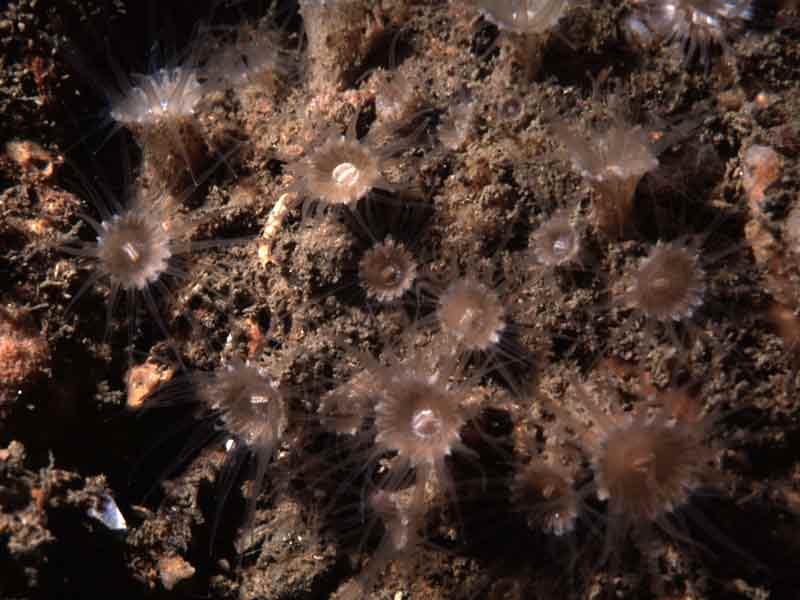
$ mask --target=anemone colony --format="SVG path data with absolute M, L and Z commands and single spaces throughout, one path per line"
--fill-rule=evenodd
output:
M 455 0 L 444 13 L 456 24 L 439 58 L 454 55 L 475 78 L 467 87 L 438 83 L 417 64 L 424 11 L 416 5 L 375 8 L 358 0 L 300 0 L 298 8 L 277 3 L 258 21 L 199 27 L 184 60 L 101 87 L 115 131 L 125 128 L 141 152 L 141 166 L 121 201 L 109 194 L 87 196 L 98 214 L 69 210 L 73 237 L 60 236 L 46 251 L 81 259 L 92 269 L 81 281 L 73 265 L 62 313 L 85 344 L 81 304 L 107 301 L 107 341 L 117 344 L 114 306 L 120 291 L 128 297 L 128 382 L 147 387 L 142 407 L 129 387 L 128 407 L 173 433 L 161 447 L 181 448 L 161 473 L 177 477 L 195 455 L 221 458 L 209 533 L 212 555 L 232 554 L 216 542 L 233 521 L 234 554 L 258 555 L 258 568 L 272 562 L 270 536 L 291 527 L 311 529 L 318 553 L 350 557 L 349 567 L 336 566 L 337 598 L 359 598 L 414 585 L 415 577 L 425 578 L 438 546 L 481 567 L 486 576 L 456 579 L 440 597 L 590 598 L 602 587 L 610 597 L 715 597 L 721 586 L 675 563 L 704 555 L 706 548 L 749 556 L 725 525 L 711 524 L 698 497 L 728 498 L 738 475 L 721 461 L 736 450 L 725 417 L 740 410 L 744 383 L 725 373 L 723 336 L 733 337 L 737 311 L 715 311 L 716 303 L 749 302 L 765 265 L 782 302 L 794 298 L 798 207 L 787 209 L 786 230 L 773 245 L 755 247 L 764 231 L 748 232 L 747 246 L 721 237 L 740 234 L 736 222 L 711 229 L 701 217 L 762 206 L 739 189 L 727 184 L 723 200 L 693 181 L 663 185 L 663 170 L 696 150 L 697 115 L 715 119 L 710 102 L 695 110 L 669 114 L 669 123 L 691 122 L 667 145 L 668 119 L 621 117 L 615 104 L 643 102 L 662 118 L 661 94 L 642 93 L 634 66 L 615 79 L 614 96 L 599 93 L 609 75 L 558 88 L 559 66 L 547 64 L 551 53 L 565 53 L 578 65 L 581 53 L 564 42 L 577 15 L 588 20 L 586 6 L 569 1 Z M 616 43 L 638 59 L 639 72 L 654 64 L 704 85 L 722 85 L 737 62 L 735 35 L 753 15 L 747 2 L 647 0 L 628 2 Z M 148 383 L 152 364 L 177 362 L 159 348 L 165 338 L 181 367 Z M 194 259 L 210 251 L 222 274 L 210 283 Z M 509 120 L 502 100 L 509 86 L 517 90 L 521 109 Z M 150 336 L 138 326 L 137 298 L 159 328 Z M 161 407 L 186 408 L 178 426 L 164 425 Z M 781 242 L 790 247 L 779 287 L 775 255 Z M 249 234 L 256 219 L 263 228 L 259 238 L 219 239 L 227 231 Z M 348 272 L 361 292 L 355 301 L 341 293 Z M 220 132 L 235 132 L 236 155 L 226 151 Z M 800 331 L 790 305 L 781 326 Z M 299 507 L 297 522 L 281 523 L 288 506 Z M 755 568 L 742 565 L 740 577 L 754 576 Z M 553 96 L 571 98 L 553 111 Z M 373 67 L 388 50 L 387 69 Z M 227 166 L 200 176 L 215 161 Z M 481 49 L 487 28 L 496 37 Z M 215 219 L 212 206 L 231 218 Z M 400 212 L 423 218 L 393 219 Z

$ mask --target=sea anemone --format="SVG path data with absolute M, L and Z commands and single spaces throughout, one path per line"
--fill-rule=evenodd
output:
M 467 91 L 461 91 L 450 98 L 446 112 L 442 116 L 437 131 L 439 139 L 445 148 L 454 152 L 462 149 L 471 135 L 475 124 L 477 102 Z
M 235 361 L 225 366 L 210 377 L 203 376 L 197 391 L 199 400 L 212 411 L 218 412 L 225 429 L 235 441 L 269 458 L 274 454 L 288 424 L 288 412 L 285 399 L 280 391 L 276 382 L 272 381 L 265 370 L 247 362 Z
M 362 598 L 374 588 L 384 570 L 392 563 L 409 561 L 413 559 L 418 548 L 422 541 L 421 533 L 424 523 L 424 513 L 417 512 L 413 508 L 424 503 L 410 496 L 419 490 L 415 487 L 411 489 L 392 491 L 379 489 L 371 493 L 367 501 L 369 516 L 367 525 L 361 527 L 362 548 L 373 530 L 380 525 L 383 533 L 377 546 L 370 554 L 368 561 L 354 580 L 346 584 L 336 595 L 344 600 L 354 600 Z
M 171 122 L 176 122 L 194 116 L 197 106 L 203 97 L 204 89 L 197 77 L 197 71 L 188 67 L 161 68 L 150 75 L 133 74 L 125 94 L 121 95 L 111 106 L 111 116 L 118 122 L 129 127 L 152 127 Z
M 556 136 L 564 145 L 572 165 L 591 185 L 595 191 L 591 221 L 597 231 L 610 238 L 623 238 L 631 234 L 636 188 L 644 175 L 659 165 L 647 132 L 641 126 L 632 126 L 618 120 L 605 130 L 592 132 L 587 136 L 577 135 L 561 124 L 554 126 Z
M 210 88 L 207 76 L 198 66 L 200 45 L 196 39 L 186 51 L 171 57 L 163 57 L 159 51 L 161 44 L 155 42 L 146 71 L 130 73 L 109 54 L 108 61 L 113 78 L 101 75 L 84 57 L 76 47 L 67 47 L 63 49 L 71 64 L 105 102 L 104 126 L 111 126 L 105 141 L 124 127 L 130 132 L 142 150 L 145 174 L 154 175 L 165 188 L 176 193 L 191 183 L 197 184 L 210 163 L 211 149 L 200 122 L 200 116 Z
M 321 198 L 333 205 L 353 205 L 375 187 L 381 187 L 380 163 L 369 149 L 356 140 L 341 136 L 330 139 L 314 151 L 307 159 L 299 170 L 306 186 L 309 195 Z
M 511 502 L 515 510 L 524 513 L 529 528 L 558 536 L 562 536 L 571 532 L 575 527 L 581 506 L 581 500 L 575 488 L 574 475 L 565 467 L 551 465 L 541 461 L 533 461 L 520 469 L 515 476 L 512 486 Z
M 582 266 L 583 243 L 581 231 L 579 225 L 572 220 L 568 209 L 563 209 L 556 212 L 532 234 L 532 251 L 533 257 L 540 265 L 550 268 L 573 266 Z
M 475 0 L 474 4 L 481 15 L 500 29 L 519 38 L 522 42 L 523 62 L 526 67 L 527 78 L 532 79 L 538 72 L 543 59 L 545 45 L 548 39 L 547 34 L 555 28 L 569 5 L 569 0 Z
M 384 303 L 398 300 L 405 294 L 410 291 L 416 277 L 417 266 L 413 257 L 401 242 L 396 242 L 390 235 L 365 252 L 359 262 L 359 278 L 368 298 Z
M 390 136 L 397 125 L 412 121 L 422 106 L 422 99 L 419 82 L 414 79 L 398 64 L 397 49 L 403 30 L 399 30 L 393 37 L 389 50 L 388 69 L 379 69 L 370 79 L 368 88 L 374 91 L 375 101 L 376 122 L 373 127 L 379 130 L 385 130 Z
M 380 190 L 401 194 L 409 190 L 408 186 L 391 183 L 384 177 L 384 173 L 398 162 L 397 156 L 411 146 L 411 139 L 398 137 L 391 142 L 386 142 L 385 131 L 373 129 L 365 138 L 358 139 L 356 135 L 356 119 L 354 117 L 345 135 L 341 135 L 336 129 L 329 129 L 313 143 L 306 147 L 303 157 L 289 163 L 288 170 L 295 180 L 290 190 L 305 200 L 303 210 L 304 216 L 315 213 L 318 207 L 345 207 L 353 211 L 357 204 L 374 190 Z
M 677 240 L 666 244 L 661 242 L 657 243 L 640 263 L 635 273 L 631 287 L 621 296 L 621 301 L 633 307 L 647 317 L 666 323 L 670 321 L 680 322 L 692 317 L 697 309 L 703 304 L 705 288 L 705 277 L 696 249 Z
M 168 281 L 188 277 L 189 267 L 185 257 L 201 249 L 222 244 L 221 241 L 196 242 L 191 240 L 192 234 L 196 231 L 199 221 L 188 218 L 182 209 L 178 198 L 166 192 L 154 193 L 139 185 L 134 185 L 127 191 L 128 199 L 124 206 L 112 197 L 105 202 L 95 194 L 91 196 L 100 215 L 100 221 L 84 213 L 80 217 L 93 229 L 96 236 L 95 241 L 71 240 L 58 245 L 59 250 L 87 260 L 94 271 L 73 296 L 67 311 L 93 286 L 101 280 L 108 281 L 110 288 L 107 304 L 107 334 L 110 329 L 113 311 L 120 294 L 125 294 L 132 339 L 139 298 L 143 300 L 148 311 L 165 337 L 171 339 L 166 325 L 157 306 L 157 296 L 169 297 Z
M 427 470 L 432 468 L 438 473 L 444 473 L 444 458 L 457 448 L 462 449 L 460 431 L 466 420 L 460 397 L 452 392 L 438 373 L 432 374 L 419 373 L 413 368 L 400 377 L 383 373 L 382 393 L 375 409 L 376 443 L 387 451 L 395 452 L 401 462 L 413 467 L 421 466 Z
M 719 464 L 723 448 L 712 439 L 721 417 L 715 410 L 705 414 L 697 393 L 686 387 L 661 390 L 648 387 L 628 411 L 616 405 L 618 395 L 603 384 L 577 384 L 573 386 L 573 397 L 568 403 L 553 400 L 548 406 L 556 415 L 563 441 L 577 434 L 577 448 L 590 462 L 593 479 L 578 486 L 577 495 L 587 500 L 580 503 L 578 516 L 585 515 L 605 519 L 605 533 L 601 552 L 595 559 L 595 568 L 606 565 L 616 572 L 621 566 L 621 557 L 632 542 L 648 558 L 657 552 L 659 533 L 672 542 L 689 542 L 689 549 L 703 547 L 693 541 L 688 525 L 694 522 L 720 543 L 730 544 L 726 538 L 692 502 L 698 495 L 722 492 L 725 476 Z M 605 515 L 589 506 L 588 498 L 591 494 L 606 505 Z
M 370 376 L 369 371 L 363 370 L 355 374 L 347 381 L 322 395 L 318 410 L 323 426 L 326 430 L 342 435 L 347 435 L 355 438 L 368 418 L 371 418 L 374 399 L 374 382 Z
M 390 308 L 401 307 L 417 311 L 420 307 L 418 281 L 424 266 L 419 243 L 427 229 L 428 221 L 433 209 L 429 205 L 420 203 L 398 203 L 394 199 L 375 194 L 368 201 L 359 203 L 355 209 L 342 212 L 340 216 L 353 236 L 352 259 L 346 263 L 338 280 L 328 288 L 323 291 L 323 295 L 335 294 L 349 303 L 362 306 L 371 313 L 382 307 Z
M 484 374 L 495 373 L 519 395 L 524 395 L 536 378 L 533 356 L 519 341 L 522 327 L 512 319 L 503 281 L 494 282 L 480 273 L 459 275 L 452 269 L 436 277 L 429 276 L 420 283 L 423 305 L 434 305 L 435 311 L 418 322 L 419 328 L 430 327 L 437 332 L 442 355 L 448 355 Z
M 208 161 L 208 148 L 197 121 L 197 112 L 208 90 L 198 77 L 199 73 L 193 61 L 183 65 L 162 68 L 150 74 L 133 74 L 129 80 L 119 79 L 119 89 L 110 96 L 110 116 L 115 122 L 131 131 L 143 150 L 149 166 L 157 172 L 168 189 L 174 190 L 186 184 L 180 174 L 188 172 L 194 183 L 198 181 L 201 170 Z
M 456 382 L 460 369 L 456 360 L 447 356 L 439 356 L 437 348 L 405 349 L 410 355 L 403 358 L 393 348 L 387 348 L 382 362 L 367 354 L 359 354 L 362 368 L 347 385 L 338 387 L 322 405 L 333 411 L 335 416 L 341 416 L 348 405 L 352 417 L 361 416 L 363 425 L 369 425 L 368 436 L 358 436 L 358 445 L 367 443 L 366 455 L 358 451 L 355 461 L 363 463 L 360 470 L 369 473 L 382 461 L 379 488 L 390 490 L 402 489 L 410 480 L 416 486 L 436 485 L 448 495 L 455 491 L 445 462 L 455 452 L 472 454 L 461 440 L 461 430 L 473 419 L 475 404 L 471 395 L 472 379 L 460 384 Z M 334 418 L 330 423 L 339 424 L 343 422 Z
M 568 4 L 568 0 L 477 0 L 476 4 L 480 13 L 488 20 L 502 29 L 521 34 L 533 34 L 542 33 L 552 28 L 558 23 Z
M 225 450 L 225 460 L 217 478 L 217 504 L 211 531 L 211 546 L 213 550 L 215 537 L 226 502 L 232 490 L 243 478 L 251 482 L 246 493 L 247 506 L 240 524 L 244 533 L 252 526 L 256 500 L 266 486 L 268 468 L 276 457 L 280 445 L 284 440 L 290 423 L 288 395 L 269 375 L 266 370 L 252 363 L 234 359 L 214 372 L 193 372 L 173 379 L 160 387 L 145 402 L 145 410 L 181 405 L 189 406 L 194 412 L 190 422 L 180 429 L 190 432 L 178 455 L 162 475 L 166 477 L 185 465 L 191 456 L 208 447 L 217 447 Z
M 574 208 L 561 208 L 556 210 L 539 225 L 530 235 L 528 250 L 523 254 L 523 258 L 511 266 L 511 273 L 526 287 L 535 283 L 537 288 L 547 292 L 556 301 L 563 299 L 566 292 L 582 285 L 581 280 L 584 275 L 596 273 L 594 255 L 589 249 L 586 231 L 588 227 L 586 220 L 582 215 L 575 215 Z
M 714 256 L 703 257 L 701 250 L 706 236 L 687 236 L 667 243 L 659 242 L 651 247 L 646 257 L 642 258 L 635 269 L 628 272 L 626 289 L 616 294 L 613 300 L 615 305 L 632 310 L 635 318 L 645 318 L 650 339 L 656 339 L 655 325 L 660 323 L 678 350 L 684 347 L 677 327 L 691 330 L 701 308 L 708 299 L 706 265 L 713 263 Z
M 337 474 L 346 463 L 345 475 L 335 481 L 333 494 L 323 491 L 320 495 L 328 499 L 327 514 L 334 514 L 345 498 L 360 487 L 358 513 L 370 515 L 364 535 L 368 536 L 378 522 L 382 524 L 383 535 L 368 565 L 346 597 L 359 597 L 374 584 L 376 577 L 389 562 L 410 558 L 422 539 L 425 516 L 432 507 L 444 500 L 455 503 L 457 491 L 449 460 L 456 454 L 473 459 L 476 454 L 462 441 L 462 431 L 477 417 L 478 401 L 474 387 L 475 378 L 463 379 L 458 362 L 449 356 L 440 356 L 436 348 L 413 348 L 408 338 L 408 344 L 388 345 L 379 360 L 368 354 L 359 353 L 360 370 L 346 383 L 324 396 L 320 409 L 324 425 L 340 434 L 338 447 L 349 449 L 336 455 Z
M 439 296 L 437 314 L 443 332 L 467 350 L 486 351 L 499 343 L 507 324 L 505 308 L 498 295 L 486 285 L 472 278 L 459 278 L 450 283 L 443 293 Z
M 593 466 L 597 479 L 597 494 L 599 499 L 610 501 L 609 511 L 613 518 L 629 521 L 629 526 L 640 521 L 651 522 L 687 503 L 690 496 L 699 486 L 707 466 L 710 450 L 703 444 L 704 432 L 701 428 L 677 426 L 669 416 L 646 417 L 638 415 L 616 423 L 612 430 L 604 432 L 602 438 L 595 441 L 590 453 L 594 456 Z
M 409 498 L 401 492 L 393 492 L 382 490 L 376 490 L 369 499 L 371 509 L 381 517 L 388 534 L 385 539 L 389 551 L 385 553 L 389 555 L 403 552 L 416 543 L 419 532 L 420 523 L 422 515 L 415 514 L 409 510 Z M 371 560 L 378 564 L 389 561 L 380 560 L 380 551 Z
M 625 27 L 638 42 L 644 45 L 650 45 L 664 41 L 677 43 L 682 48 L 684 65 L 689 65 L 697 61 L 708 71 L 711 65 L 712 51 L 715 47 L 721 47 L 726 56 L 732 54 L 726 39 L 735 24 L 750 19 L 752 8 L 752 0 L 640 0 L 634 3 L 634 11 L 625 22 Z
M 240 95 L 243 87 L 253 86 L 269 91 L 273 91 L 279 81 L 289 76 L 293 67 L 293 56 L 283 48 L 279 31 L 272 30 L 265 26 L 256 26 L 246 23 L 235 29 L 235 33 L 232 40 L 224 40 L 214 45 L 203 68 L 203 73 L 209 81 L 209 87 L 222 90 L 231 89 Z

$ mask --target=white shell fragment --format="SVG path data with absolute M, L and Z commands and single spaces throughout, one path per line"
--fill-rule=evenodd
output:
M 127 522 L 112 497 L 107 494 L 103 493 L 97 496 L 96 506 L 90 507 L 87 512 L 88 516 L 100 522 L 110 530 L 115 531 L 123 531 L 127 530 Z

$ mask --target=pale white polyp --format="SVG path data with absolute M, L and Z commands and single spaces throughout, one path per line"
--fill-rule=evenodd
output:
M 441 425 L 440 421 L 432 410 L 428 409 L 423 409 L 415 413 L 412 417 L 412 429 L 417 436 L 423 439 L 429 439 L 441 431 Z
M 128 242 L 123 245 L 122 249 L 131 261 L 133 263 L 137 263 L 141 256 L 139 251 L 129 242 Z
M 337 184 L 344 186 L 351 187 L 355 186 L 359 179 L 360 175 L 360 171 L 352 163 L 346 162 L 340 164 L 333 169 L 332 176 Z

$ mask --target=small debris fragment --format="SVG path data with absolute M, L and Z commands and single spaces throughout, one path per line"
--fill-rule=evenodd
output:
M 265 341 L 265 337 L 258 323 L 255 319 L 249 318 L 245 322 L 247 327 L 248 339 L 248 355 L 250 358 L 254 358 L 264 345 Z
M 174 368 L 161 365 L 148 361 L 141 365 L 134 367 L 129 371 L 127 379 L 127 405 L 131 408 L 138 408 L 144 401 L 157 387 L 171 379 L 175 372 Z
M 759 108 L 767 108 L 774 104 L 778 99 L 777 95 L 772 94 L 762 91 L 757 94 L 754 99 L 754 104 Z
M 786 346 L 790 348 L 797 348 L 800 343 L 800 318 L 795 312 L 785 305 L 775 302 L 766 310 L 767 318 L 774 328 L 778 336 L 782 338 Z
M 39 219 L 29 219 L 24 222 L 26 230 L 36 236 L 42 236 L 54 230 L 45 219 L 37 218 Z
M 746 100 L 745 93 L 742 88 L 736 88 L 731 90 L 724 90 L 717 95 L 717 99 L 721 107 L 730 111 L 738 111 L 744 104 Z
M 25 449 L 22 443 L 15 441 L 11 441 L 7 448 L 0 449 L 0 462 L 9 462 L 14 464 L 21 465 L 25 459 Z
M 7 156 L 21 167 L 38 177 L 46 179 L 51 177 L 54 173 L 57 166 L 63 163 L 63 156 L 52 154 L 36 142 L 24 140 L 13 140 L 6 143 L 5 149 Z
M 262 240 L 258 248 L 258 257 L 263 268 L 274 262 L 273 261 L 272 250 L 275 237 L 282 226 L 287 214 L 295 205 L 299 199 L 298 193 L 288 192 L 280 196 L 268 215 L 267 220 L 261 235 Z
M 752 210 L 763 201 L 766 189 L 777 179 L 780 173 L 780 161 L 776 152 L 770 147 L 759 145 L 753 145 L 745 152 L 742 162 L 743 167 L 742 172 L 743 184 Z
M 30 382 L 34 377 L 45 369 L 49 361 L 49 352 L 47 343 L 43 336 L 24 327 L 21 322 L 21 311 L 13 307 L 0 307 L 0 408 L 16 397 L 22 387 Z
M 195 572 L 195 568 L 180 556 L 175 555 L 162 558 L 158 564 L 158 570 L 160 579 L 162 584 L 167 591 L 171 591 L 174 587 L 182 581 L 191 578 Z
M 797 214 L 794 209 L 787 217 L 785 225 L 784 244 L 776 237 L 775 229 L 770 224 L 770 216 L 766 210 L 766 191 L 780 176 L 781 162 L 777 153 L 771 147 L 756 145 L 749 148 L 742 157 L 742 182 L 747 198 L 751 218 L 745 226 L 745 237 L 752 250 L 756 262 L 767 269 L 765 280 L 766 287 L 780 302 L 794 304 L 794 296 L 790 279 L 791 273 L 792 261 L 787 261 L 784 249 L 787 243 L 790 247 L 789 258 L 793 258 L 793 249 L 796 245 Z

